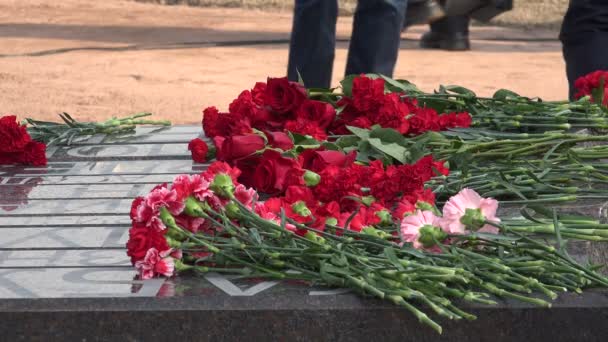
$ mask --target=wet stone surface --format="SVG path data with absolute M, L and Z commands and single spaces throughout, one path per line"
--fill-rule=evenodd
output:
M 142 281 L 136 278 L 124 248 L 128 236 L 130 203 L 134 197 L 146 193 L 157 184 L 171 181 L 176 174 L 202 172 L 207 164 L 192 164 L 186 147 L 187 143 L 201 132 L 199 126 L 178 126 L 165 129 L 142 128 L 134 137 L 108 138 L 100 135 L 72 146 L 60 146 L 49 149 L 49 165 L 44 167 L 0 166 L 0 323 L 0 340 L 62 340 L 159 340 L 241 340 L 245 337 L 256 340 L 404 340 L 504 341 L 521 339 L 563 341 L 603 341 L 608 334 L 608 291 L 593 291 L 580 295 L 569 294 L 559 297 L 551 311 L 506 300 L 496 307 L 466 306 L 480 318 L 473 322 L 441 322 L 446 332 L 441 337 L 418 323 L 410 314 L 401 309 L 377 300 L 364 298 L 344 290 L 322 288 L 290 282 L 237 280 L 225 275 L 214 274 Z M 567 210 L 606 219 L 604 203 L 590 202 L 568 206 Z M 572 251 L 582 261 L 593 247 L 589 244 L 577 244 Z M 517 213 L 514 209 L 507 208 L 504 212 Z

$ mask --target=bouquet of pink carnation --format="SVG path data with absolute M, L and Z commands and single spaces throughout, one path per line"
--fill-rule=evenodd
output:
M 443 206 L 443 216 L 434 204 L 419 199 L 430 196 L 420 194 L 418 188 L 395 193 L 388 191 L 382 202 L 365 193 L 370 189 L 331 188 L 340 195 L 331 196 L 322 189 L 341 179 L 334 176 L 344 168 L 305 177 L 304 185 L 290 185 L 284 194 L 261 201 L 258 192 L 240 183 L 241 170 L 222 162 L 215 162 L 201 175 L 179 175 L 171 185 L 163 184 L 133 202 L 131 216 L 133 222 L 127 247 L 129 256 L 143 279 L 159 276 L 169 277 L 182 272 L 218 272 L 258 278 L 289 279 L 352 289 L 402 306 L 436 331 L 441 332 L 441 327 L 422 310 L 427 309 L 437 315 L 452 319 L 475 319 L 453 303 L 453 299 L 490 304 L 495 303 L 493 296 L 512 298 L 547 307 L 560 291 L 577 291 L 586 286 L 608 286 L 606 278 L 572 261 L 562 249 L 556 249 L 519 232 L 499 220 L 496 215 L 498 204 L 494 199 L 484 199 L 468 188 L 452 198 Z M 376 164 L 375 171 L 385 178 L 387 170 Z M 356 177 L 343 173 L 343 177 L 357 185 Z M 529 296 L 532 291 L 544 294 L 547 299 Z M 565 224 L 555 219 L 557 233 Z

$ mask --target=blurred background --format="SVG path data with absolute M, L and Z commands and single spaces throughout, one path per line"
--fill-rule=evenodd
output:
M 0 0 L 0 109 L 2 113 L 56 120 L 56 114 L 65 111 L 83 120 L 101 120 L 113 115 L 122 115 L 149 110 L 157 117 L 170 119 L 177 123 L 200 123 L 202 108 L 213 105 L 223 110 L 244 89 L 248 89 L 268 76 L 285 76 L 293 0 Z M 513 11 L 504 14 L 487 23 L 473 23 L 470 36 L 472 50 L 461 52 L 420 49 L 418 39 L 429 27 L 425 25 L 413 26 L 403 33 L 399 58 L 395 73 L 396 78 L 407 79 L 429 92 L 442 84 L 458 84 L 477 91 L 481 95 L 490 95 L 499 88 L 508 88 L 525 95 L 553 99 L 567 99 L 567 84 L 558 33 L 568 0 L 515 0 Z M 332 84 L 337 84 L 343 75 L 355 0 L 344 0 L 338 22 L 338 44 Z

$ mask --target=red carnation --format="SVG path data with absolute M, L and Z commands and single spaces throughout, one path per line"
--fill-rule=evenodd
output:
M 133 221 L 134 220 L 137 218 L 137 210 L 141 203 L 145 202 L 145 198 L 140 196 L 137 196 L 132 203 L 130 213 L 130 217 Z
M 576 80 L 574 85 L 577 91 L 575 95 L 577 99 L 584 96 L 592 96 L 594 89 L 599 88 L 603 79 L 604 91 L 604 99 L 591 99 L 596 103 L 601 101 L 603 105 L 608 106 L 608 71 L 598 70 L 581 77 Z
M 262 82 L 257 82 L 254 87 L 251 91 L 253 102 L 261 106 L 265 104 L 264 103 L 266 88 L 266 83 Z
M 305 186 L 289 186 L 286 191 L 285 196 L 285 202 L 292 204 L 298 201 L 304 201 L 309 209 L 313 210 L 312 209 L 317 207 L 318 203 L 313 194 L 311 189 Z
M 241 172 L 238 168 L 234 168 L 224 162 L 219 161 L 212 163 L 202 175 L 206 179 L 212 182 L 216 175 L 223 173 L 229 175 L 234 183 L 235 187 L 238 183 L 237 180 L 241 173 Z
M 336 112 L 333 106 L 329 103 L 312 100 L 305 100 L 296 111 L 296 118 L 299 120 L 311 122 L 316 122 L 318 126 L 323 129 L 327 129 L 333 122 L 336 116 Z
M 229 107 L 229 112 L 236 118 L 246 118 L 248 123 L 259 129 L 267 126 L 267 122 L 271 119 L 270 114 L 266 109 L 258 105 L 253 98 L 252 93 L 246 89 L 239 96 L 239 97 L 232 102 Z M 233 129 L 233 131 L 240 131 L 243 129 Z
M 126 245 L 127 251 L 127 255 L 131 257 L 132 264 L 138 261 L 143 260 L 147 252 L 151 248 L 155 248 L 158 250 L 168 250 L 169 247 L 163 233 L 148 228 L 142 225 L 134 225 L 129 231 L 129 239 Z
M 199 163 L 203 163 L 207 161 L 208 147 L 205 141 L 199 138 L 194 138 L 196 139 L 192 139 L 188 145 L 188 150 L 191 151 L 192 158 L 195 162 Z
M 285 125 L 285 130 L 303 135 L 308 135 L 319 141 L 323 141 L 327 139 L 327 134 L 325 130 L 319 126 L 317 122 L 311 121 L 307 121 L 300 119 L 295 120 L 287 121 Z
M 379 108 L 374 121 L 384 128 L 392 128 L 398 131 L 399 133 L 404 134 L 408 133 L 409 127 L 409 123 L 406 118 L 410 112 L 408 106 L 401 101 L 399 94 L 395 93 L 385 95 L 383 103 Z
M 305 88 L 301 85 L 297 83 L 288 81 L 286 77 L 282 78 L 268 78 L 265 93 L 265 102 L 271 109 L 280 114 L 283 114 L 295 111 L 306 98 L 307 97 Z
M 214 137 L 219 135 L 223 135 L 225 132 L 220 126 L 223 122 L 219 119 L 220 114 L 216 107 L 209 107 L 203 110 L 203 115 L 202 124 L 205 135 L 209 137 Z
M 31 142 L 31 138 L 27 132 L 25 125 L 21 125 L 17 122 L 17 118 L 13 115 L 0 117 L 0 140 L 3 144 L 0 144 L 0 152 L 22 152 L 25 148 L 27 144 Z
M 384 80 L 380 78 L 376 79 L 372 79 L 362 74 L 360 77 L 356 77 L 353 81 L 352 91 L 353 99 L 353 103 L 356 109 L 363 112 L 375 111 L 381 104 L 384 97 Z
M 20 158 L 20 163 L 30 165 L 39 166 L 43 166 L 47 164 L 46 151 L 46 145 L 43 143 L 35 141 L 30 141 L 26 146 L 24 151 Z
M 415 134 L 421 134 L 427 131 L 440 131 L 439 116 L 435 110 L 431 108 L 419 108 L 413 116 L 409 118 L 410 129 L 410 133 Z

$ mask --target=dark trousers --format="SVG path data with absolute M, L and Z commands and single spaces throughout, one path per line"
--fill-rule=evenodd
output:
M 560 38 L 562 42 L 563 54 L 566 65 L 566 69 L 570 90 L 569 92 L 571 100 L 575 92 L 574 83 L 580 77 L 597 70 L 608 70 L 608 0 L 571 0 L 570 5 L 564 19 L 561 30 Z
M 306 87 L 319 87 L 326 88 L 330 87 L 335 52 L 336 32 L 336 26 L 338 11 L 338 0 L 296 0 L 294 14 L 290 45 L 288 68 L 288 78 L 293 81 L 297 81 L 299 71 Z M 406 10 L 407 0 L 359 0 L 354 17 L 353 30 L 349 48 L 345 74 L 378 73 L 391 77 L 393 73 L 397 58 L 400 44 L 400 34 Z
M 569 84 L 569 95 L 572 100 L 575 93 L 574 82 L 580 77 L 597 70 L 608 70 L 608 32 L 594 32 L 579 36 L 581 39 L 574 39 L 563 42 L 563 54 L 566 65 L 566 71 Z

